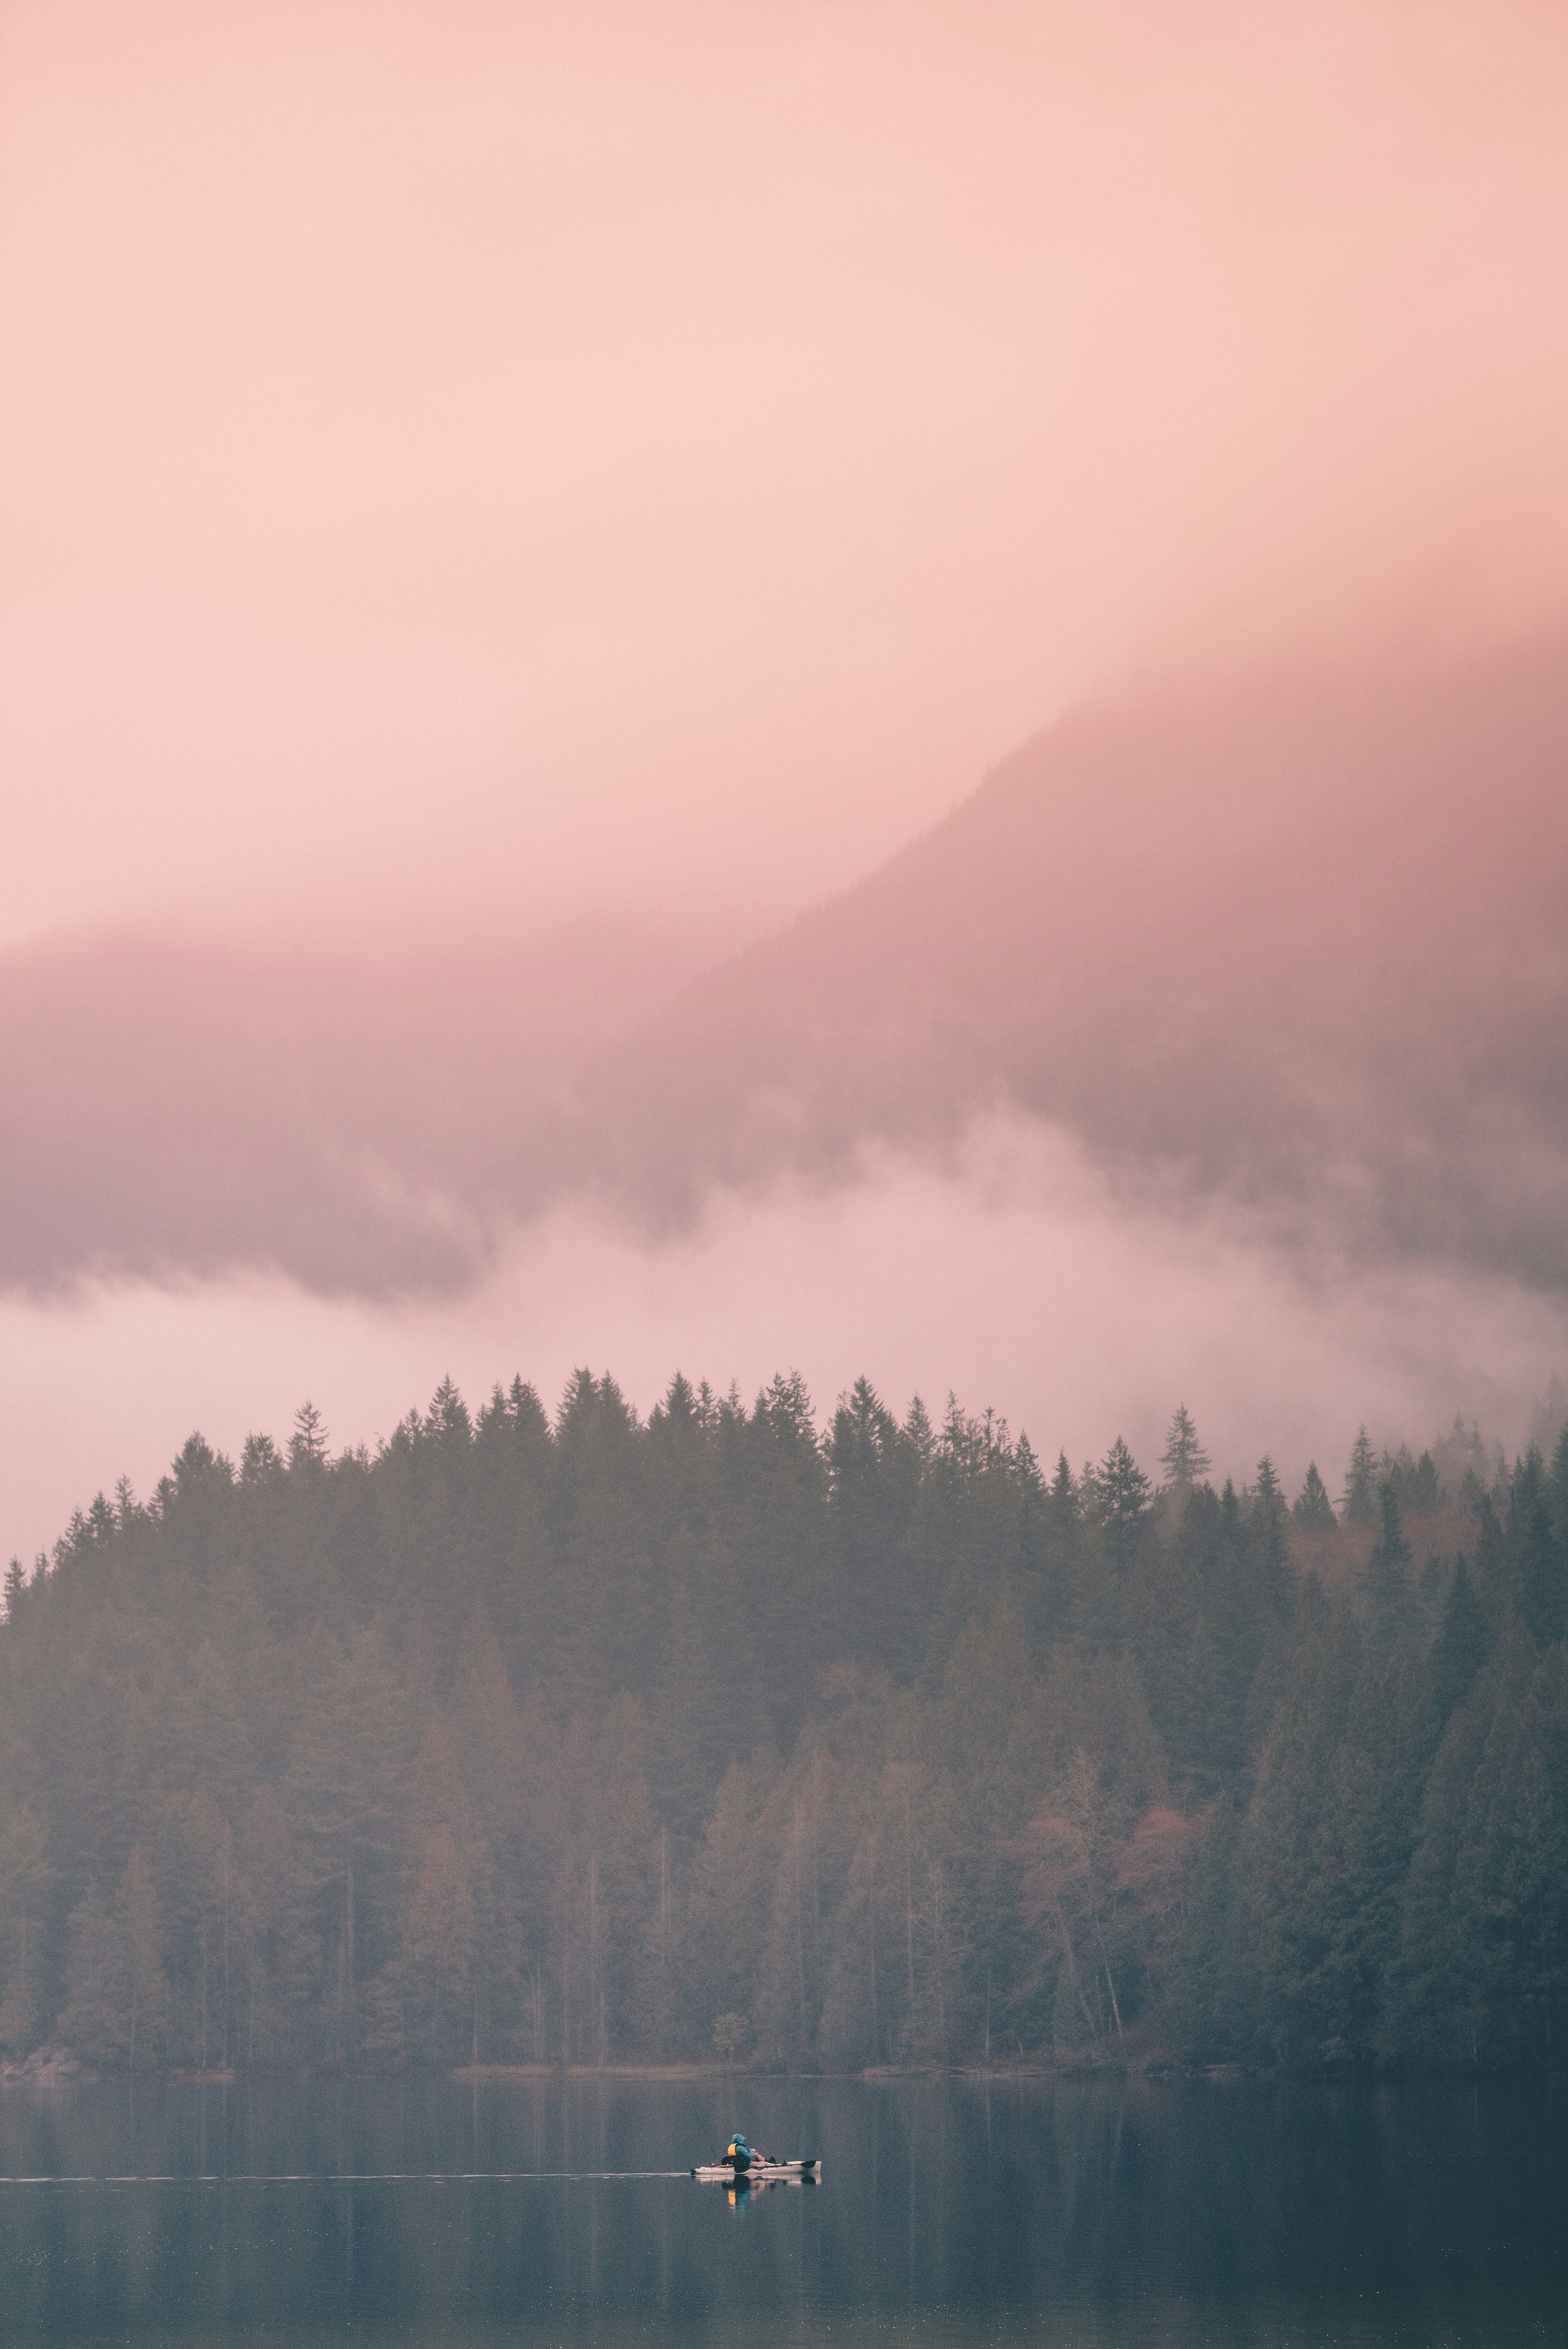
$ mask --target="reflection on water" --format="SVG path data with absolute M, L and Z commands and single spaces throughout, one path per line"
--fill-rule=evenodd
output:
M 446 2081 L 151 2088 L 104 2083 L 41 2106 L 15 2093 L 1 2097 L 0 2275 L 6 2339 L 203 2342 L 342 2334 L 376 2344 L 476 2341 L 497 2333 L 566 2344 L 693 2338 L 934 2344 L 1549 2340 L 1563 2338 L 1568 2200 L 1563 2117 L 1551 2089 L 1513 2085 L 1359 2088 L 1232 2084 L 763 2081 L 598 2081 L 462 2087 Z M 670 2173 L 713 2156 L 737 2127 L 783 2154 L 820 2154 L 824 2181 L 738 2196 Z

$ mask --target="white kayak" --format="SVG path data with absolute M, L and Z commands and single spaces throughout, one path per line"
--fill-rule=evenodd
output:
M 700 2181 L 748 2186 L 771 2182 L 816 2180 L 821 2172 L 819 2158 L 767 2162 L 752 2160 L 745 2170 L 738 2170 L 735 2165 L 726 2162 L 694 2167 L 689 2174 Z

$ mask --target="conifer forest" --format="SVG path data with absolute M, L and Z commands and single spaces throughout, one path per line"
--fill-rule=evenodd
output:
M 1356 1453 L 1289 1493 L 1268 1461 L 1217 1491 L 1198 1428 L 1178 1410 L 1161 1462 L 1141 1465 L 1119 1439 L 1096 1465 L 1047 1467 L 994 1418 L 894 1416 L 862 1380 L 820 1426 L 799 1379 L 779 1378 L 750 1407 L 678 1380 L 645 1421 L 609 1379 L 580 1372 L 552 1416 L 521 1381 L 473 1415 L 449 1382 L 376 1451 L 335 1454 L 309 1405 L 285 1449 L 254 1436 L 234 1464 L 193 1435 L 150 1500 L 98 1497 L 30 1573 L 12 1564 L 0 1649 L 0 2035 L 14 2060 L 55 2043 L 101 2069 L 731 2063 L 816 2072 L 934 2064 L 1228 2063 L 1289 2069 L 1486 2069 L 1560 2062 L 1568 2028 L 1568 1427 L 1509 1462 L 1460 1426 L 1422 1455 Z

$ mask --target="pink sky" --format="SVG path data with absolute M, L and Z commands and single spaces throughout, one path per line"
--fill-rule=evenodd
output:
M 197 932 L 268 947 L 490 947 L 606 912 L 724 947 L 851 881 L 955 802 L 994 761 L 1066 705 L 1131 671 L 1382 647 L 1439 654 L 1559 625 L 1568 610 L 1568 15 L 1551 5 L 886 5 L 807 0 L 734 5 L 92 5 L 15 0 L 0 25 L 0 946 L 67 931 Z M 336 1433 L 369 1433 L 431 1388 L 446 1369 L 554 1381 L 580 1356 L 726 1378 L 799 1359 L 824 1393 L 870 1363 L 895 1393 L 963 1378 L 1050 1445 L 1087 1421 L 1154 1411 L 1133 1368 L 1073 1384 L 1069 1348 L 1031 1351 L 1028 1301 L 952 1269 L 914 1341 L 882 1235 L 937 1212 L 919 1176 L 894 1204 L 886 1170 L 819 1255 L 880 1277 L 803 1282 L 810 1216 L 787 1201 L 695 1247 L 679 1306 L 571 1220 L 552 1228 L 547 1326 L 513 1312 L 506 1288 L 392 1323 L 271 1290 L 116 1288 L 73 1306 L 1 1305 L 14 1542 L 31 1544 L 124 1465 L 144 1482 L 198 1417 L 225 1440 L 331 1377 Z M 1489 1398 L 1538 1380 L 1558 1340 L 1536 1304 L 1493 1296 L 1474 1363 L 1458 1334 L 1433 1377 L 1336 1302 L 1315 1394 L 1364 1375 L 1391 1422 L 1438 1399 Z M 1092 1260 L 1128 1309 L 1150 1274 L 1150 1231 L 1071 1216 L 1025 1186 L 1041 1296 L 1066 1263 Z M 985 1258 L 992 1228 L 967 1173 L 927 1226 L 949 1268 Z M 1161 1295 L 1187 1299 L 1194 1346 L 1246 1346 L 1247 1314 L 1201 1308 L 1168 1234 Z M 1244 1361 L 1212 1385 L 1242 1438 Z M 750 1302 L 731 1333 L 720 1308 L 743 1261 Z
M 195 5 L 17 0 L 0 36 L 0 307 L 8 323 L 0 410 L 1 730 L 6 802 L 0 938 L 103 919 L 324 934 L 502 929 L 603 902 L 735 903 L 759 920 L 849 880 L 967 790 L 985 765 L 1084 689 L 1132 665 L 1380 631 L 1496 634 L 1561 603 L 1567 538 L 1568 17 L 1553 6 L 896 5 L 776 0 L 748 5 Z

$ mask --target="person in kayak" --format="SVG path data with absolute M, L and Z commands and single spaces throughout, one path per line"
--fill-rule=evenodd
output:
M 773 2163 L 773 2158 L 757 2149 L 748 2147 L 743 2135 L 738 2131 L 729 2143 L 722 2158 L 724 2162 L 734 2168 L 738 2175 L 746 2173 L 753 2165 L 766 2167 Z

